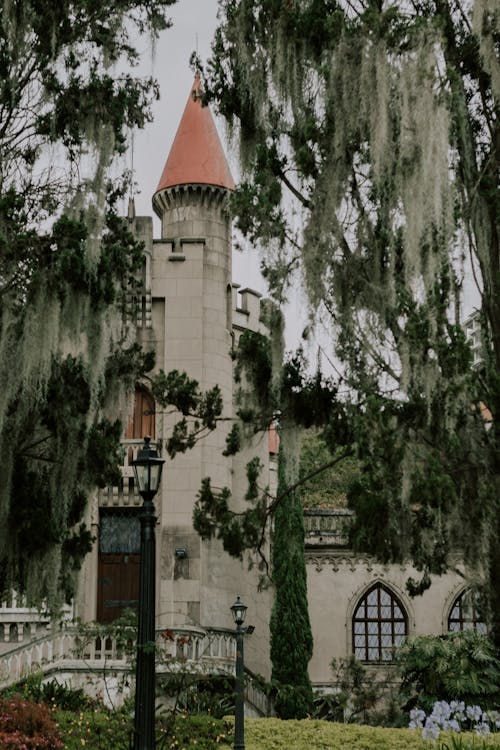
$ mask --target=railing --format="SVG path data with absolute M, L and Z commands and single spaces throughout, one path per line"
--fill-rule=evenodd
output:
M 304 510 L 304 519 L 305 539 L 306 545 L 323 546 L 346 546 L 348 542 L 348 531 L 354 515 L 352 511 L 345 509 L 340 509 L 336 510 Z
M 4 688 L 21 680 L 31 671 L 40 671 L 45 674 L 57 671 L 66 674 L 87 672 L 89 677 L 104 670 L 130 672 L 135 645 L 132 635 L 120 633 L 109 635 L 97 627 L 93 632 L 91 627 L 82 628 L 70 626 L 23 644 L 17 645 L 0 656 L 0 687 Z M 236 648 L 234 634 L 230 631 L 218 629 L 183 628 L 179 629 L 158 629 L 157 634 L 158 653 L 156 670 L 158 675 L 182 670 L 200 674 L 233 674 Z
M 133 468 L 132 462 L 137 459 L 139 451 L 144 445 L 143 439 L 123 439 L 121 443 L 123 451 L 123 459 L 119 468 L 122 476 L 119 486 L 109 487 L 99 490 L 99 506 L 111 506 L 118 505 L 128 506 L 141 505 L 142 501 L 135 489 Z M 157 443 L 152 442 L 151 447 L 157 447 Z
M 46 607 L 35 608 L 27 606 L 26 598 L 12 590 L 0 604 L 0 653 L 9 648 L 11 643 L 21 643 L 32 640 L 37 637 L 45 635 L 51 626 L 48 612 Z M 71 616 L 71 607 L 67 606 L 63 610 L 63 620 L 68 620 Z

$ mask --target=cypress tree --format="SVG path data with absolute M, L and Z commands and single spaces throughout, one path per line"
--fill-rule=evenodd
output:
M 280 433 L 281 441 L 278 468 L 278 496 L 283 495 L 275 510 L 272 555 L 272 577 L 275 589 L 275 595 L 270 625 L 271 641 L 272 681 L 277 685 L 276 713 L 283 719 L 304 718 L 312 709 L 312 689 L 308 673 L 308 663 L 312 655 L 313 641 L 308 611 L 306 570 L 304 552 L 304 526 L 300 491 L 285 491 L 293 482 L 294 474 L 298 475 L 298 465 L 293 450 L 287 451 L 287 442 L 297 442 L 295 428 L 282 428 Z

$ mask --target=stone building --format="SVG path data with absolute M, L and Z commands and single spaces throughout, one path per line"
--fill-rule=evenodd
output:
M 137 322 L 137 338 L 144 348 L 155 350 L 157 369 L 186 371 L 204 390 L 218 384 L 223 394 L 224 417 L 233 417 L 232 351 L 244 329 L 261 330 L 259 293 L 233 283 L 231 268 L 231 218 L 228 211 L 228 195 L 235 186 L 210 112 L 190 95 L 152 201 L 161 223 L 161 238 L 154 239 L 152 217 L 136 216 L 132 202 L 127 221 L 145 246 L 143 289 Z M 237 503 L 245 491 L 245 464 L 257 454 L 266 468 L 262 483 L 274 486 L 276 441 L 263 433 L 234 458 L 222 456 L 230 421 L 226 421 L 191 450 L 166 463 L 161 488 L 155 500 L 157 516 L 157 630 L 169 633 L 170 656 L 180 655 L 206 671 L 232 670 L 234 656 L 233 625 L 229 608 L 238 593 L 248 606 L 248 621 L 256 627 L 246 644 L 246 663 L 253 672 L 269 677 L 269 618 L 273 591 L 258 591 L 258 573 L 224 553 L 219 541 L 203 542 L 192 528 L 192 510 L 203 477 L 210 476 L 215 487 L 229 486 Z M 437 580 L 421 598 L 410 600 L 405 591 L 405 580 L 414 573 L 409 566 L 382 566 L 366 556 L 352 556 L 346 544 L 344 524 L 349 520 L 347 511 L 310 511 L 305 512 L 309 607 L 315 643 L 309 673 L 316 688 L 329 689 L 333 678 L 329 661 L 352 654 L 372 665 L 392 659 L 393 649 L 409 634 L 444 633 L 449 629 L 481 627 L 460 575 L 452 573 Z M 99 639 L 75 655 L 76 636 L 70 625 L 72 616 L 86 622 L 109 622 L 138 599 L 139 539 L 138 513 L 141 501 L 135 490 L 131 463 L 147 433 L 160 445 L 168 435 L 173 416 L 158 411 L 145 383 L 138 386 L 124 438 L 123 483 L 98 493 L 89 507 L 88 519 L 97 541 L 82 570 L 78 595 L 64 631 L 50 629 L 50 624 L 19 601 L 4 602 L 0 607 L 3 636 L 0 676 L 7 684 L 38 664 L 49 674 L 83 685 L 84 663 L 95 670 L 105 662 L 117 681 L 123 665 L 113 643 Z

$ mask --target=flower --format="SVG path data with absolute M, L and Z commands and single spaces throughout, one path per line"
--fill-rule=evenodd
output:
M 420 709 L 416 708 L 410 711 L 410 719 L 409 728 L 422 728 L 426 716 L 424 711 Z
M 422 738 L 425 740 L 435 740 L 439 737 L 440 731 L 439 727 L 435 724 L 426 725 L 422 730 Z
M 467 718 L 468 718 L 476 722 L 480 721 L 482 718 L 483 711 L 477 704 L 472 706 L 467 706 L 465 711 Z
M 474 730 L 477 735 L 480 736 L 485 736 L 489 734 L 490 732 L 490 727 L 487 721 L 483 721 L 475 726 Z

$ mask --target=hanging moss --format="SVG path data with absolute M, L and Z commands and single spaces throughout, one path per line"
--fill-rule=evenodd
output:
M 0 22 L 0 383 L 0 461 L 3 480 L 0 487 L 0 588 L 14 587 L 36 604 L 46 597 L 52 607 L 72 593 L 74 574 L 90 543 L 89 531 L 81 525 L 87 498 L 94 489 L 116 478 L 117 452 L 121 428 L 115 418 L 126 391 L 151 364 L 134 347 L 134 321 L 125 315 L 125 296 L 143 264 L 142 248 L 116 213 L 116 202 L 123 194 L 123 179 L 110 188 L 109 181 L 114 158 L 124 151 L 127 131 L 148 121 L 150 100 L 158 95 L 155 81 L 134 78 L 125 68 L 137 59 L 131 31 L 154 35 L 170 24 L 165 13 L 174 0 L 110 2 L 95 6 L 24 0 L 3 4 Z M 111 71 L 117 64 L 123 72 L 118 76 Z
M 348 498 L 357 516 L 352 542 L 389 560 L 413 557 L 422 571 L 422 582 L 451 563 L 453 550 L 459 547 L 475 574 L 487 580 L 492 608 L 492 628 L 500 644 L 500 556 L 497 549 L 499 468 L 497 431 L 500 358 L 499 189 L 498 126 L 499 118 L 498 9 L 492 0 L 458 3 L 353 3 L 316 0 L 289 2 L 222 0 L 219 29 L 207 69 L 207 99 L 213 98 L 240 137 L 245 183 L 234 202 L 243 229 L 254 242 L 272 246 L 264 261 L 271 294 L 282 302 L 291 273 L 298 265 L 309 302 L 311 319 L 320 316 L 331 323 L 331 349 L 350 419 L 348 431 L 339 419 L 336 445 L 356 444 L 362 471 Z M 483 311 L 484 364 L 480 376 L 472 374 L 470 353 L 460 330 L 464 274 L 474 267 Z M 480 414 L 480 401 L 493 412 L 493 424 L 487 432 Z M 437 509 L 431 500 L 433 482 L 441 500 Z

